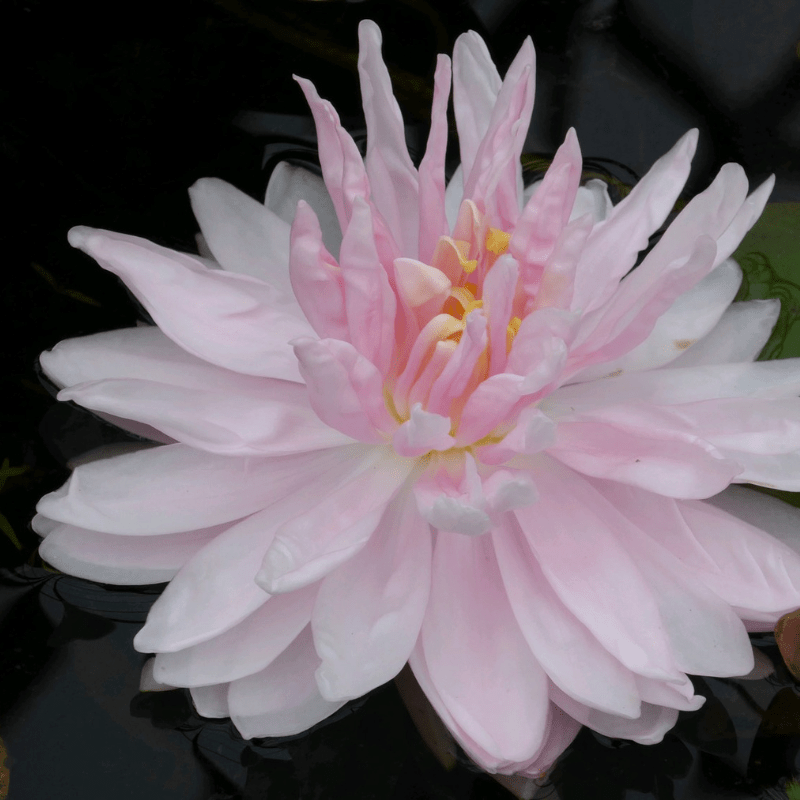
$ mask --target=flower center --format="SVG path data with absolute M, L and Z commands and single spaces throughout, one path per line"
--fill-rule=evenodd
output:
M 435 274 L 442 275 L 444 298 L 424 308 L 429 319 L 417 317 L 421 328 L 408 354 L 405 365 L 392 390 L 393 408 L 403 421 L 409 419 L 412 407 L 419 403 L 425 411 L 450 417 L 453 431 L 457 429 L 460 415 L 469 396 L 491 374 L 503 371 L 506 359 L 521 324 L 522 307 L 518 299 L 520 293 L 517 280 L 493 281 L 486 295 L 486 277 L 509 247 L 511 233 L 488 225 L 487 220 L 470 201 L 464 201 L 452 236 L 441 237 L 428 266 L 437 272 L 427 276 L 432 285 L 440 286 Z

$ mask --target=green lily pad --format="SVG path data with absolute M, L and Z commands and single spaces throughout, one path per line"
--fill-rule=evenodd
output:
M 732 256 L 741 265 L 744 275 L 742 285 L 736 299 L 741 300 L 778 298 L 781 302 L 781 310 L 777 324 L 760 357 L 761 360 L 800 356 L 800 266 L 800 203 L 775 203 L 767 206 L 763 214 Z
M 800 271 L 800 203 L 770 203 L 732 256 L 741 265 L 744 275 L 736 300 L 766 299 L 775 298 L 781 300 L 781 310 L 775 327 L 759 358 L 765 360 L 800 356 Z M 800 494 L 758 487 L 754 487 L 796 506 L 800 508 Z

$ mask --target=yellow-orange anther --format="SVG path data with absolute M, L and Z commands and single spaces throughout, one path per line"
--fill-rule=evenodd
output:
M 460 266 L 465 273 L 470 274 L 477 268 L 477 260 L 471 260 L 467 258 L 470 247 L 470 242 L 463 240 L 454 240 L 459 259 Z
M 457 319 L 463 319 L 470 311 L 483 306 L 483 301 L 476 299 L 468 284 L 467 286 L 459 287 L 453 287 L 447 300 L 446 300 L 442 310 L 444 314 L 449 314 Z
M 512 346 L 513 341 L 521 325 L 521 318 L 514 316 L 516 317 L 512 317 L 507 327 L 507 335 L 506 344 L 507 352 L 509 352 Z
M 506 252 L 512 235 L 500 229 L 490 227 L 487 232 L 485 243 L 487 250 L 499 256 Z

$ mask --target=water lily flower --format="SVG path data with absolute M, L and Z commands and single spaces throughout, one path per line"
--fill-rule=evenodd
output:
M 534 48 L 528 38 L 502 81 L 479 35 L 467 32 L 436 66 L 430 135 L 419 167 L 410 159 L 375 23 L 360 26 L 359 70 L 368 134 L 365 158 L 310 82 L 298 78 L 316 122 L 323 179 L 287 163 L 274 170 L 263 205 L 217 179 L 200 180 L 190 191 L 207 255 L 180 254 L 129 235 L 75 227 L 69 240 L 123 280 L 157 324 L 66 340 L 40 358 L 60 394 L 152 442 L 139 450 L 85 462 L 37 507 L 42 557 L 61 570 L 110 584 L 169 583 L 134 642 L 140 652 L 155 653 L 150 680 L 187 688 L 203 716 L 230 717 L 245 738 L 296 734 L 396 675 L 408 663 L 427 697 L 463 749 L 487 771 L 536 775 L 554 761 L 584 724 L 607 735 L 653 744 L 675 723 L 678 713 L 702 704 L 686 674 L 740 676 L 754 666 L 747 630 L 766 630 L 800 604 L 800 564 L 795 511 L 759 494 L 754 525 L 750 490 L 727 486 L 747 482 L 800 491 L 800 359 L 754 362 L 777 317 L 776 300 L 732 304 L 742 274 L 729 256 L 761 213 L 773 181 L 750 193 L 742 167 L 730 164 L 683 209 L 650 251 L 639 257 L 672 210 L 689 172 L 698 132 L 688 133 L 613 207 L 602 184 L 581 185 L 581 152 L 571 130 L 539 185 L 523 189 L 520 158 L 534 99 Z M 446 184 L 447 110 L 451 81 L 462 165 Z

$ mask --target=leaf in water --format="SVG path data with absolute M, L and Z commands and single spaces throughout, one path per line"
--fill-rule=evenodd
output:
M 101 307 L 101 303 L 81 292 L 63 287 L 56 279 L 53 274 L 39 264 L 32 262 L 31 266 L 57 293 L 62 294 L 78 302 L 98 307 Z
M 777 324 L 760 357 L 762 360 L 800 356 L 800 326 L 796 325 L 800 318 L 800 223 L 800 203 L 776 203 L 769 205 L 734 253 L 733 257 L 742 267 L 744 278 L 736 300 L 744 300 L 778 298 L 781 302 L 781 310 Z
M 783 616 L 778 622 L 775 629 L 775 635 L 782 656 L 789 670 L 796 679 L 800 681 L 800 609 Z
M 10 772 L 6 763 L 7 751 L 4 743 L 2 739 L 0 739 L 0 800 L 5 800 L 8 796 L 10 781 Z

